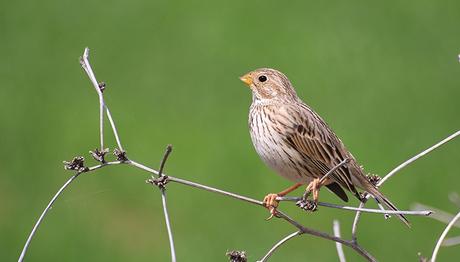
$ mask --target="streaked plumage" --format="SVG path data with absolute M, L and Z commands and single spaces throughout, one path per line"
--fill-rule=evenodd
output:
M 361 167 L 342 142 L 329 127 L 321 117 L 302 101 L 298 97 L 288 78 L 280 72 L 274 69 L 262 68 L 251 72 L 240 78 L 251 87 L 253 99 L 249 115 L 249 125 L 251 138 L 258 154 L 266 164 L 280 175 L 296 183 L 309 184 L 313 179 L 322 177 L 331 169 L 345 159 L 349 159 L 348 164 L 341 167 L 327 179 L 326 186 L 346 202 L 348 199 L 343 189 L 352 192 L 360 201 L 361 198 L 357 188 L 367 191 L 386 207 L 393 210 L 397 210 L 395 206 L 368 180 Z M 399 216 L 401 220 L 407 224 L 407 220 L 403 216 Z

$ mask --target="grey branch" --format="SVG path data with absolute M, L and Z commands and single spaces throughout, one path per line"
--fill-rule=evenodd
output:
M 399 171 L 410 164 L 414 162 L 423 156 L 431 152 L 436 149 L 460 135 L 460 130 L 459 130 L 434 145 L 430 147 L 399 165 L 391 171 L 383 178 L 378 182 L 377 186 L 379 187 L 390 178 Z M 361 211 L 357 211 L 353 222 L 352 231 L 352 238 L 354 242 L 357 242 L 357 228 L 361 215 Z M 367 195 L 363 203 L 360 203 L 359 208 L 363 208 L 367 199 L 371 196 Z
M 176 256 L 175 252 L 174 241 L 172 232 L 171 227 L 168 210 L 167 209 L 166 196 L 166 192 L 165 183 L 167 183 L 167 179 L 162 185 L 158 184 L 158 186 L 161 192 L 162 198 L 162 202 L 165 219 L 168 235 L 170 245 L 171 259 L 172 262 L 176 262 Z M 160 164 L 159 173 L 159 177 L 161 178 L 165 177 L 163 174 L 164 167 L 167 160 L 169 156 L 172 151 L 172 146 L 168 145 L 166 149 L 165 153 Z
M 340 262 L 346 262 L 345 255 L 344 253 L 342 244 L 338 242 L 336 242 L 336 247 L 339 259 Z M 341 237 L 340 230 L 340 224 L 338 220 L 334 220 L 333 223 L 333 228 L 334 236 L 339 238 Z
M 352 211 L 358 211 L 370 213 L 387 214 L 399 214 L 408 215 L 425 216 L 429 216 L 434 212 L 428 209 L 410 210 L 403 210 L 395 211 L 391 210 L 373 209 L 364 208 L 339 205 L 328 203 L 322 202 L 318 202 L 318 205 L 321 206 L 332 208 L 347 210 Z M 281 201 L 291 201 L 295 202 L 300 200 L 303 198 L 299 197 L 277 197 L 276 200 Z
M 44 218 L 52 207 L 55 202 L 58 198 L 69 185 L 81 174 L 85 172 L 89 172 L 104 167 L 102 166 L 118 164 L 121 162 L 109 162 L 107 163 L 101 164 L 90 168 L 86 171 L 76 173 L 67 180 L 56 193 L 52 198 L 38 219 L 35 224 L 31 232 L 28 237 L 26 242 L 22 250 L 19 258 L 18 262 L 24 261 L 23 260 L 28 250 L 30 244 L 38 228 L 42 222 Z
M 103 129 L 104 123 L 104 108 L 106 109 L 107 115 L 113 131 L 113 133 L 116 139 L 118 147 L 122 152 L 123 150 L 117 130 L 110 112 L 104 101 L 103 94 L 99 83 L 96 78 L 91 66 L 89 62 L 89 48 L 85 48 L 84 53 L 80 60 L 80 64 L 86 73 L 94 87 L 97 93 L 99 98 L 100 112 L 100 136 L 101 150 L 104 150 L 104 133 Z
M 442 233 L 439 239 L 438 240 L 433 252 L 431 259 L 431 262 L 435 262 L 439 249 L 445 238 L 447 234 L 453 226 L 460 218 L 460 211 L 450 222 Z

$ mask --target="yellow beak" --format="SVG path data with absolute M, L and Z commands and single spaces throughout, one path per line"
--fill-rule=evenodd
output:
M 241 77 L 240 76 L 240 80 L 244 82 L 245 84 L 249 86 L 252 85 L 253 82 L 251 76 L 248 74 L 245 75 Z

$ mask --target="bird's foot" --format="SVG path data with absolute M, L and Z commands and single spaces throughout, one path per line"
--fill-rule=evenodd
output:
M 278 194 L 270 193 L 264 197 L 263 202 L 264 206 L 269 209 L 270 215 L 266 220 L 270 220 L 271 219 L 275 216 L 277 216 L 277 212 L 276 208 L 278 207 L 279 201 L 275 199 L 279 196 Z
M 306 211 L 310 211 L 312 212 L 317 211 L 317 202 L 313 201 L 315 200 L 310 200 L 306 199 L 304 200 L 300 200 L 296 202 L 296 205 L 302 209 Z

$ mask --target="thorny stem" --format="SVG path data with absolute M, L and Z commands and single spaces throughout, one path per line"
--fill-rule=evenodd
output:
M 336 242 L 336 247 L 339 259 L 340 262 L 346 262 L 342 244 L 338 242 Z M 341 237 L 340 230 L 340 224 L 338 220 L 334 220 L 333 223 L 333 228 L 334 236 L 339 238 Z
M 456 223 L 456 221 L 460 219 L 460 211 L 450 222 L 446 227 L 445 229 L 438 240 L 433 252 L 431 259 L 431 262 L 435 262 L 436 260 L 437 254 L 442 243 L 447 234 L 455 223 Z
M 390 178 L 395 174 L 402 169 L 420 158 L 425 155 L 436 149 L 442 145 L 452 140 L 458 136 L 460 135 L 460 130 L 459 130 L 432 146 L 423 151 L 411 158 L 401 164 L 388 173 L 387 175 L 378 182 L 377 187 L 379 187 Z M 359 222 L 361 214 L 361 211 L 357 211 L 353 222 L 352 233 L 352 238 L 355 243 L 357 240 L 357 226 Z M 360 203 L 359 208 L 363 208 L 365 204 L 366 201 L 364 199 L 364 202 Z M 368 199 L 371 196 L 368 194 L 365 199 Z

